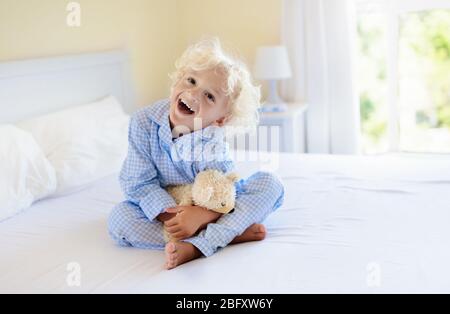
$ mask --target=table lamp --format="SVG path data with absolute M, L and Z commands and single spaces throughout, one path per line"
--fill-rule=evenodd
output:
M 258 48 L 256 56 L 254 71 L 255 77 L 256 79 L 269 81 L 269 91 L 268 98 L 260 110 L 266 112 L 274 112 L 287 110 L 287 104 L 282 100 L 278 94 L 277 85 L 277 81 L 291 77 L 292 74 L 287 51 L 286 46 L 264 46 Z

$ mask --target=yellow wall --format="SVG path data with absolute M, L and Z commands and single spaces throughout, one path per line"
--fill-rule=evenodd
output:
M 249 63 L 253 62 L 256 47 L 262 45 L 279 44 L 280 40 L 280 33 L 281 13 L 282 7 L 281 0 L 178 0 L 179 18 L 179 28 L 180 40 L 178 43 L 178 49 L 182 51 L 188 44 L 204 36 L 213 35 L 219 36 L 223 43 L 236 48 Z
M 257 45 L 278 43 L 280 38 L 281 0 L 78 0 L 81 6 L 81 27 L 75 28 L 66 26 L 66 5 L 71 1 L 59 0 L 0 0 L 0 61 L 51 56 L 64 54 L 99 51 L 125 47 L 130 52 L 132 63 L 138 103 L 144 105 L 168 96 L 169 74 L 173 69 L 173 63 L 188 43 L 198 39 L 205 35 L 217 35 L 226 43 L 238 49 L 249 63 L 253 62 L 253 56 Z

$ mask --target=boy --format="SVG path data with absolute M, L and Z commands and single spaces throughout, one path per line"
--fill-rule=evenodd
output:
M 242 126 L 253 128 L 257 125 L 257 110 L 260 104 L 260 89 L 252 84 L 251 77 L 244 64 L 230 57 L 223 52 L 218 40 L 206 40 L 189 47 L 176 64 L 176 71 L 172 76 L 171 99 L 161 101 L 136 113 L 131 119 L 129 133 L 129 151 L 120 174 L 120 182 L 127 200 L 114 207 L 109 220 L 109 231 L 111 236 L 119 245 L 150 249 L 166 250 L 166 268 L 170 269 L 201 256 L 209 256 L 228 244 L 248 241 L 263 240 L 266 232 L 264 226 L 260 224 L 268 214 L 281 206 L 284 195 L 284 189 L 280 181 L 270 173 L 260 172 L 236 183 L 236 206 L 233 212 L 223 216 L 198 206 L 178 206 L 164 188 L 173 185 L 192 183 L 197 173 L 207 169 L 216 169 L 226 173 L 234 167 L 224 138 L 225 128 L 235 128 Z M 163 223 L 174 241 L 166 244 L 163 235 Z

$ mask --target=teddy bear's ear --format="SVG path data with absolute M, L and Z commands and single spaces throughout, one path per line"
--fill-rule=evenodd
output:
M 239 175 L 236 173 L 231 173 L 227 175 L 227 178 L 232 182 L 237 182 L 239 179 Z
M 200 197 L 202 201 L 202 202 L 206 202 L 210 200 L 213 194 L 214 190 L 214 188 L 212 187 L 209 187 L 202 189 L 200 193 Z

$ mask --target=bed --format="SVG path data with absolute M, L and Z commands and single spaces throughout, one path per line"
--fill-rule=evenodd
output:
M 25 211 L 0 223 L 0 293 L 302 293 L 389 293 L 450 292 L 450 162 L 447 156 L 421 157 L 412 155 L 366 156 L 351 156 L 275 154 L 237 162 L 237 171 L 244 176 L 268 167 L 267 157 L 275 161 L 276 172 L 285 184 L 286 196 L 284 205 L 265 221 L 269 236 L 264 241 L 229 246 L 208 259 L 201 258 L 170 271 L 164 270 L 164 252 L 117 247 L 107 236 L 106 220 L 112 207 L 123 198 L 116 173 L 95 181 L 70 194 L 51 196 L 37 202 Z M 14 122 L 27 117 L 59 109 L 60 105 L 71 106 L 107 94 L 115 94 L 131 112 L 134 106 L 129 82 L 125 74 L 126 58 L 119 51 L 95 54 L 26 61 L 0 65 L 0 106 L 14 105 L 17 109 L 1 117 L 1 122 Z M 58 94 L 47 97 L 48 89 L 32 87 L 37 80 L 41 86 L 58 87 Z M 39 99 L 31 109 L 26 109 L 30 99 Z M 93 74 L 99 86 L 92 88 Z M 75 75 L 77 84 L 63 84 L 72 81 Z M 74 271 L 79 276 L 73 281 Z

